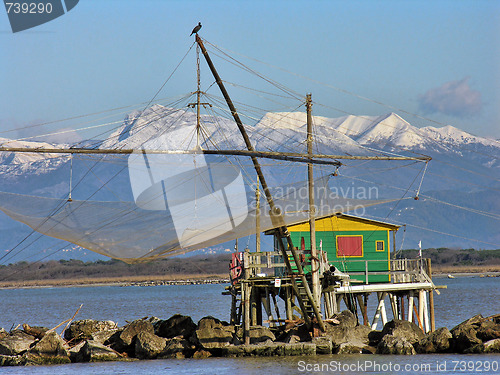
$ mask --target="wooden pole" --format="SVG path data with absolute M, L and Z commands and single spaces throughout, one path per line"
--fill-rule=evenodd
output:
M 289 320 L 293 320 L 293 314 L 292 301 L 293 295 L 292 291 L 290 287 L 287 287 L 285 293 L 286 291 L 286 299 L 285 303 L 286 313 L 286 318 Z
M 255 193 L 256 199 L 256 252 L 260 252 L 260 246 L 261 242 L 260 233 L 261 229 L 260 228 L 260 187 L 259 178 L 257 175 L 257 184 Z M 260 256 L 258 258 L 260 261 Z
M 244 156 L 276 159 L 308 163 L 340 166 L 342 164 L 336 159 L 357 160 L 375 160 L 379 161 L 388 160 L 409 160 L 424 161 L 432 159 L 428 157 L 397 157 L 361 156 L 339 155 L 313 154 L 311 160 L 309 156 L 305 157 L 304 154 L 299 153 L 281 152 L 274 152 L 239 150 L 171 150 L 166 150 L 146 149 L 144 153 L 151 154 L 196 154 L 200 153 L 207 154 Z M 40 148 L 18 147 L 0 147 L 0 152 L 38 153 L 69 154 L 131 154 L 139 152 L 135 149 L 107 149 L 83 148 Z M 316 160 L 319 159 L 328 159 L 333 161 L 323 160 Z
M 281 211 L 275 204 L 271 193 L 269 189 L 260 165 L 256 157 L 252 156 L 251 158 L 255 171 L 259 178 L 268 204 L 270 209 L 270 218 L 272 223 L 277 229 L 279 247 L 284 259 L 287 269 L 290 274 L 294 273 L 288 259 L 288 253 L 281 239 L 286 238 L 288 249 L 292 254 L 297 268 L 297 272 L 301 279 L 302 285 L 311 304 L 317 321 L 320 328 L 323 333 L 326 329 L 321 314 L 312 294 L 300 263 L 300 258 L 295 248 Z M 249 152 L 255 152 L 247 133 L 239 116 L 220 77 L 217 72 L 200 37 L 196 33 L 196 41 L 200 47 L 219 88 L 224 97 Z M 305 306 L 300 295 L 298 286 L 292 277 L 292 284 L 307 325 L 311 325 L 311 319 L 307 315 Z
M 434 301 L 433 290 L 429 290 L 429 297 L 430 317 L 431 332 L 435 332 L 435 318 Z M 431 259 L 427 257 L 427 272 L 430 279 L 432 282 L 432 274 Z
M 250 338 L 249 334 L 250 330 L 250 308 L 251 310 L 250 301 L 251 290 L 248 279 L 249 275 L 249 254 L 248 249 L 245 249 L 244 256 L 244 261 L 243 265 L 244 267 L 244 279 L 241 283 L 243 308 L 243 325 L 244 329 L 243 334 L 245 344 L 248 345 L 250 344 Z
M 372 324 L 371 329 L 374 330 L 377 328 L 378 322 L 381 317 L 382 319 L 382 325 L 386 325 L 387 319 L 385 309 L 385 305 L 384 300 L 387 293 L 385 292 L 377 292 L 378 299 L 378 303 Z
M 411 291 L 409 292 L 408 303 L 408 321 L 411 322 L 413 321 L 413 315 L 414 301 L 413 292 Z
M 314 300 L 317 306 L 320 306 L 320 299 L 321 295 L 319 277 L 319 263 L 318 254 L 316 246 L 315 217 L 316 209 L 315 205 L 314 188 L 313 165 L 308 162 L 308 184 L 309 206 L 309 225 L 311 252 L 312 291 Z M 310 157 L 313 153 L 312 116 L 312 103 L 311 94 L 307 94 L 306 99 L 307 125 L 307 152 Z
M 423 302 L 424 320 L 424 324 L 425 328 L 424 333 L 428 333 L 430 330 L 429 317 L 427 299 L 427 293 L 424 289 L 423 294 Z
M 419 327 L 424 331 L 424 329 L 422 323 L 422 322 L 418 313 L 417 310 L 416 304 L 413 305 L 413 306 L 416 319 L 417 319 Z
M 425 328 L 423 327 L 424 319 L 424 295 L 425 291 L 423 290 L 419 290 L 419 294 L 418 301 L 419 302 L 418 315 L 419 323 L 422 324 L 422 329 L 425 333 Z

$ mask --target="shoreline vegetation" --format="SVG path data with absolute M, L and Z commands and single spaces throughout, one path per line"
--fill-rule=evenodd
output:
M 7 265 L 0 265 L 0 288 L 87 286 L 112 285 L 135 285 L 139 286 L 225 283 L 229 282 L 228 275 L 228 267 L 230 259 L 230 253 L 215 255 L 200 255 L 189 257 L 167 258 L 146 263 L 128 264 L 118 260 L 87 262 L 79 260 L 52 260 L 45 262 L 20 262 Z M 483 276 L 500 276 L 500 249 L 495 250 L 453 249 L 427 249 L 422 251 L 422 257 L 431 259 L 434 278 L 450 274 L 460 276 L 474 275 Z M 398 257 L 413 259 L 418 256 L 418 250 L 406 250 L 399 253 Z

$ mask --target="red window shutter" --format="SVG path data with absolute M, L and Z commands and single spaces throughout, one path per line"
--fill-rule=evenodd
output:
M 359 256 L 359 257 L 363 256 L 362 236 L 337 236 L 337 256 L 344 256 L 348 257 Z

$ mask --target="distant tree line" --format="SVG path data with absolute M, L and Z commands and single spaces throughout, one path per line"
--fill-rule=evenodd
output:
M 182 275 L 214 275 L 227 274 L 229 270 L 230 253 L 216 255 L 204 255 L 188 257 L 177 257 L 157 260 L 149 262 L 133 264 L 128 264 L 122 261 L 112 259 L 104 261 L 84 262 L 80 260 L 53 260 L 40 263 L 19 262 L 7 265 L 0 265 L 0 281 L 54 280 L 61 279 L 107 278 L 134 276 L 157 276 Z M 487 250 L 436 248 L 438 249 L 422 249 L 422 257 L 431 259 L 433 267 L 448 266 L 465 266 L 500 265 L 500 249 L 494 250 Z M 405 258 L 415 258 L 420 255 L 417 249 L 399 251 L 398 257 Z
M 101 260 L 90 262 L 84 262 L 80 260 L 52 260 L 40 263 L 36 262 L 30 263 L 25 261 L 7 265 L 0 265 L 0 281 L 12 281 L 70 279 L 95 278 L 107 278 L 133 276 L 163 276 L 183 274 L 190 275 L 209 275 L 224 274 L 229 272 L 230 254 L 221 255 L 184 257 L 170 258 L 141 263 L 129 264 L 119 260 L 111 259 L 105 261 Z

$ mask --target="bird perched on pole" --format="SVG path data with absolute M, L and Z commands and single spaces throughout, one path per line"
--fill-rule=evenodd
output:
M 190 35 L 191 37 L 193 34 L 197 34 L 198 32 L 201 28 L 202 26 L 200 21 L 197 26 L 195 26 Z

